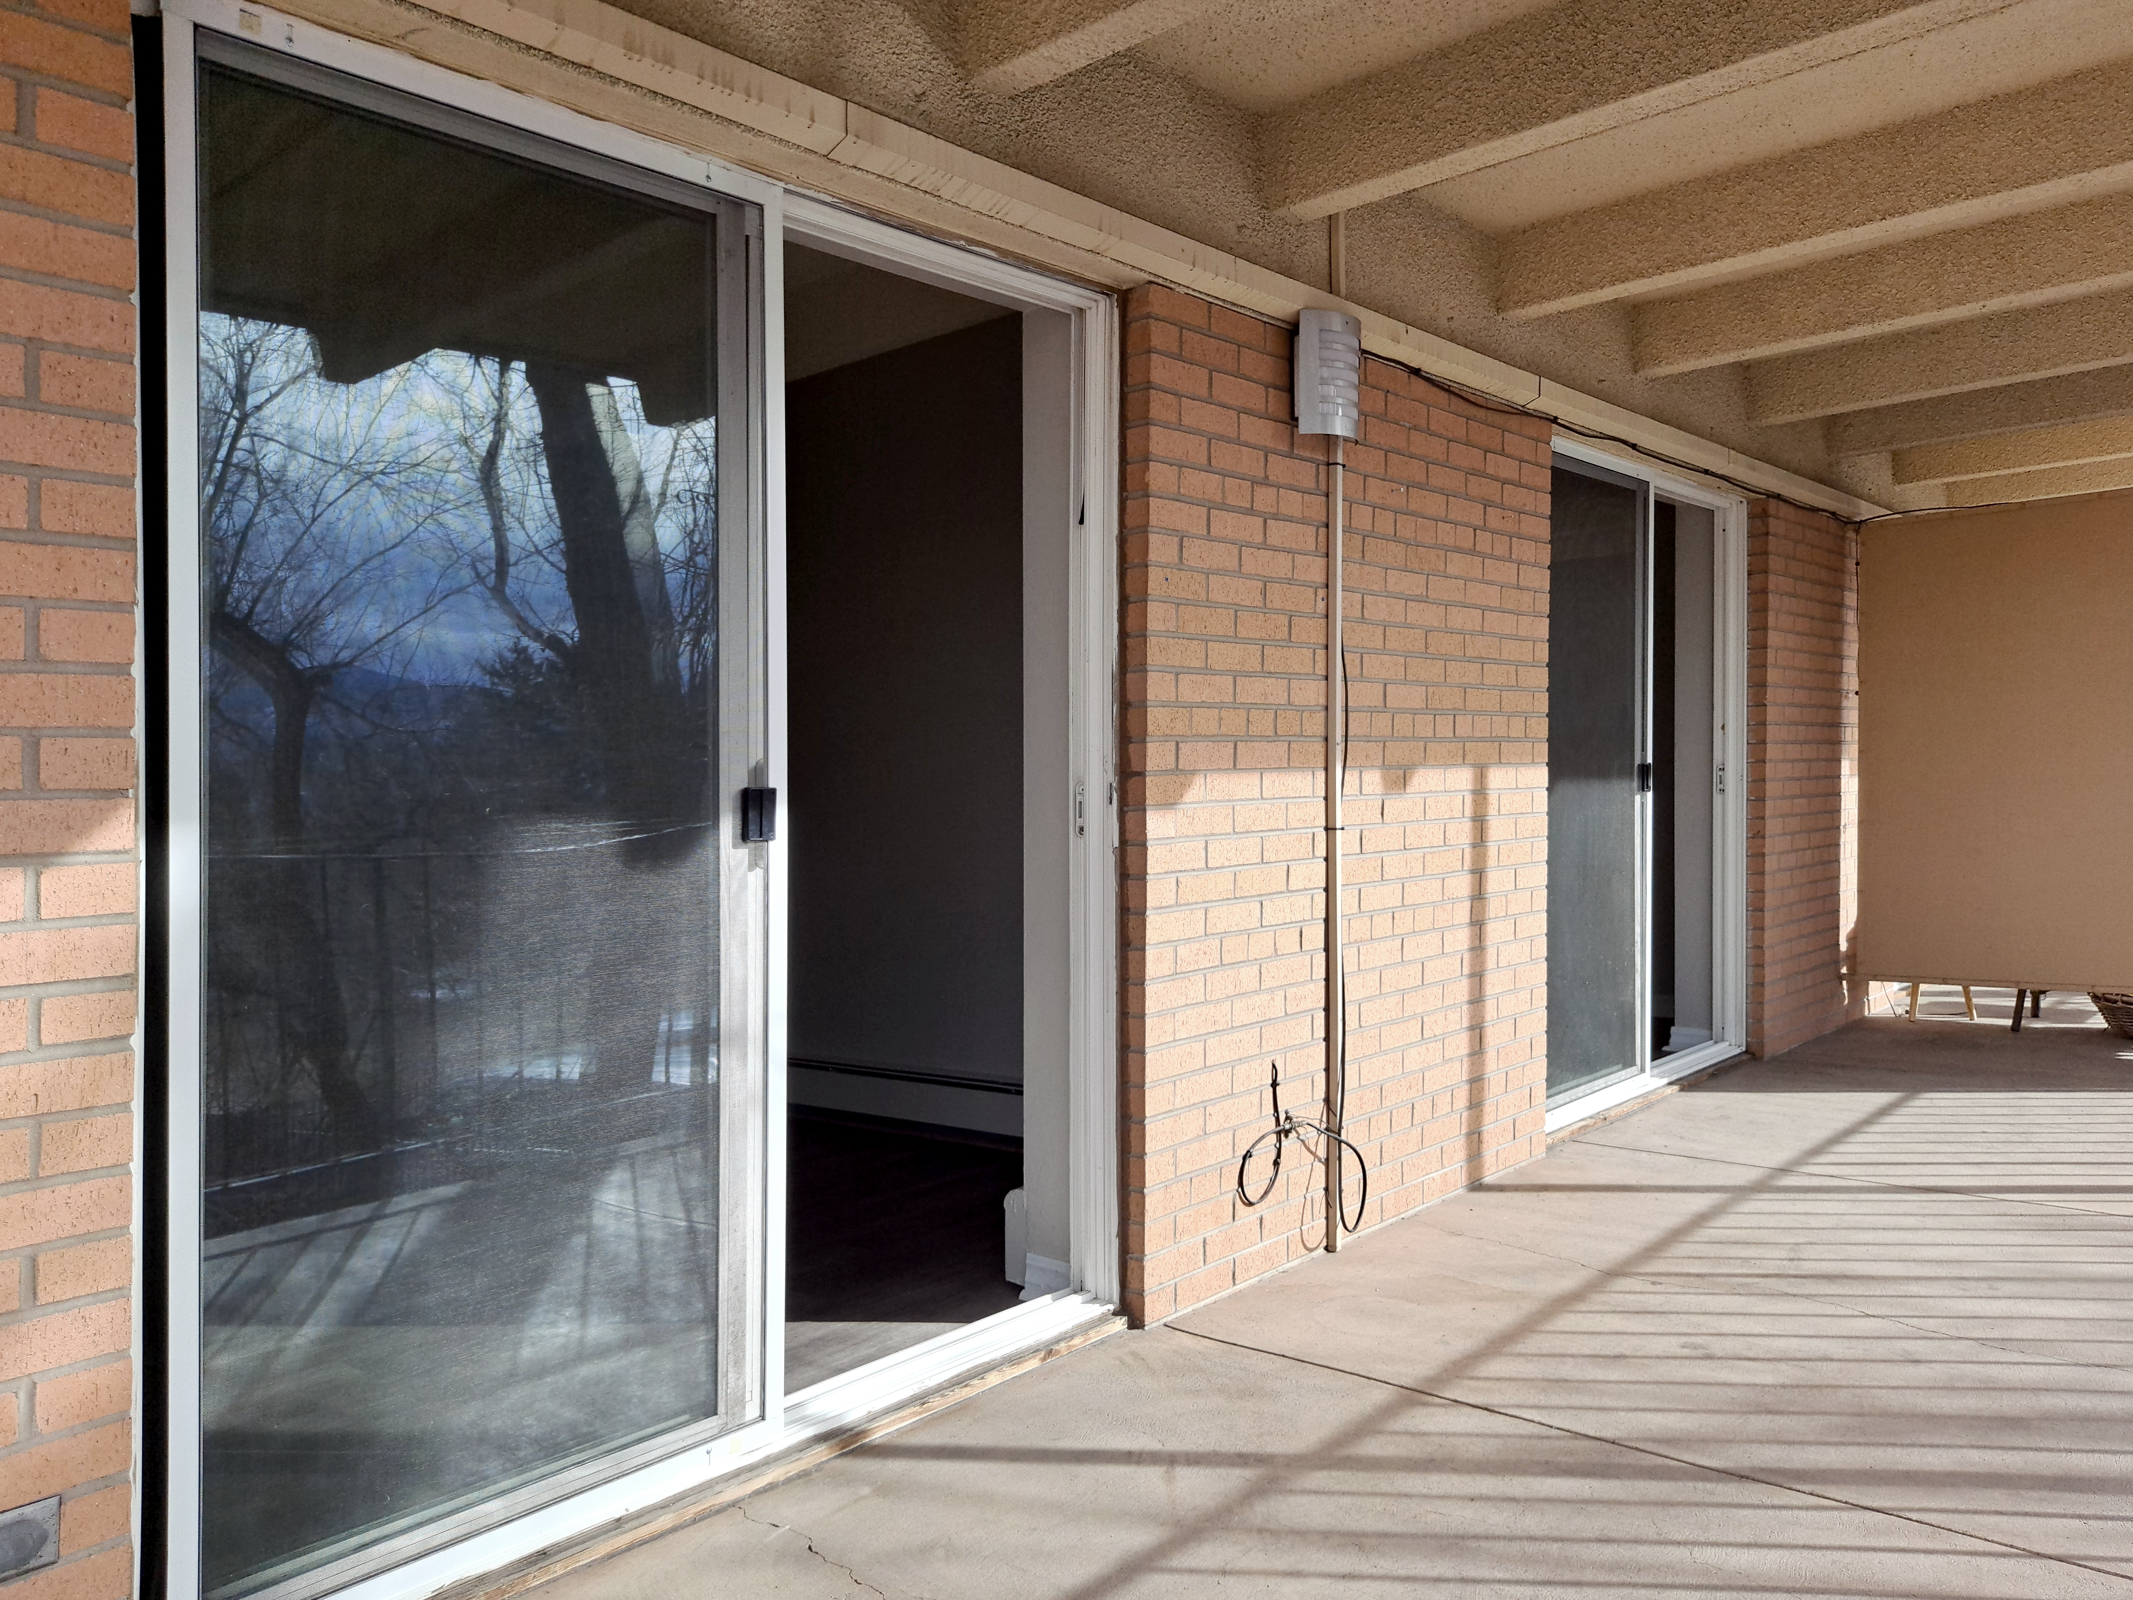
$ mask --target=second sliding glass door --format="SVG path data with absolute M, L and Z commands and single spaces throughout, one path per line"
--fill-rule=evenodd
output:
M 1548 1101 L 1553 1105 L 1644 1069 L 1644 795 L 1651 770 L 1647 748 L 1648 660 L 1646 602 L 1651 499 L 1647 484 L 1558 458 L 1553 475 L 1550 615 L 1548 985 Z

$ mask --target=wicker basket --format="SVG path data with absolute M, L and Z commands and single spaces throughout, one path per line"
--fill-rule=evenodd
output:
M 2133 1040 L 2133 993 L 2092 993 L 2090 997 L 2111 1029 L 2122 1036 Z

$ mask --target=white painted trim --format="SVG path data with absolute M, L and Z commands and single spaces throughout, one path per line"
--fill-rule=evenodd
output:
M 509 88 L 431 64 L 405 52 L 371 43 L 300 18 L 297 14 L 239 0 L 168 0 L 163 12 L 166 23 L 181 21 L 304 61 L 437 102 L 461 111 L 767 208 L 783 191 L 754 173 Z
M 1648 940 L 1644 927 L 1650 903 L 1650 807 L 1640 825 L 1639 964 L 1643 1020 L 1639 1043 L 1642 1070 L 1547 1110 L 1543 1129 L 1549 1135 L 1748 1049 L 1747 749 L 1747 502 L 1736 487 L 1652 462 L 1633 449 L 1557 433 L 1551 443 L 1557 455 L 1642 479 L 1653 494 L 1714 512 L 1714 702 L 1721 715 L 1714 733 L 1714 758 L 1724 766 L 1727 782 L 1713 809 L 1713 1038 L 1708 1044 L 1654 1060 L 1650 1058 Z
M 919 1395 L 939 1390 L 960 1376 L 977 1373 L 1060 1340 L 1115 1315 L 1110 1304 L 1086 1293 L 1065 1289 L 1012 1307 L 908 1350 L 892 1354 L 788 1397 L 784 1448 L 844 1431 Z
M 1544 1135 L 1551 1135 L 1664 1087 L 1665 1081 L 1646 1071 L 1612 1081 L 1586 1095 L 1547 1110 L 1544 1121 Z
M 1069 582 L 1069 693 L 1070 781 L 1087 789 L 1088 825 L 1071 848 L 1069 1102 L 1072 1286 L 1108 1304 L 1119 1297 L 1118 1136 L 1116 1105 L 1116 896 L 1115 713 L 1118 392 L 1120 381 L 1115 300 L 1108 294 L 875 220 L 823 199 L 792 193 L 786 198 L 786 232 L 807 246 L 875 265 L 1015 309 L 1048 309 L 1071 314 L 1075 324 L 1074 491 L 1078 506 Z
M 202 1173 L 200 1065 L 202 1054 L 206 953 L 200 931 L 204 825 L 200 782 L 178 783 L 175 752 L 196 753 L 205 747 L 197 667 L 167 672 L 166 748 L 141 750 L 141 781 L 168 784 L 166 866 L 169 875 L 165 970 L 169 989 L 165 1087 L 168 1207 L 165 1505 L 167 1600 L 194 1600 L 199 1590 L 202 1307 L 200 1262 Z M 166 367 L 168 530 L 166 608 L 171 667 L 199 662 L 203 651 L 200 585 L 199 483 L 196 78 L 192 23 L 174 13 L 164 18 L 166 253 Z

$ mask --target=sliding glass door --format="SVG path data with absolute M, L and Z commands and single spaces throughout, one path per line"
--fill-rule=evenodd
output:
M 1553 473 L 1550 616 L 1548 986 L 1548 1100 L 1554 1105 L 1644 1068 L 1644 793 L 1651 787 L 1646 728 L 1649 687 L 1646 602 L 1651 500 L 1647 484 L 1559 458 Z
M 740 789 L 763 781 L 762 544 L 755 503 L 760 217 L 741 204 L 226 43 L 208 49 L 197 80 L 197 507 L 196 664 L 178 663 L 198 799 L 199 878 L 174 896 L 189 917 L 199 1036 L 173 1039 L 173 1070 L 197 1074 L 198 1263 L 198 1348 L 202 1592 L 312 1591 L 653 1455 L 745 1422 L 761 1411 L 764 849 L 739 837 Z

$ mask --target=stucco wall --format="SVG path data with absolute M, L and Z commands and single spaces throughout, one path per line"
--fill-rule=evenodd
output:
M 8 1586 L 9 1600 L 99 1600 L 128 1593 L 131 1435 L 133 1070 L 136 826 L 131 794 L 134 762 L 135 432 L 132 62 L 123 0 L 9 1 L 0 18 L 0 201 L 0 533 L 0 930 L 0 1509 L 61 1494 L 61 1563 Z
M 1240 1151 L 1269 1123 L 1268 1064 L 1279 1064 L 1287 1103 L 1308 1111 L 1322 1094 L 1325 459 L 1322 440 L 1299 440 L 1289 419 L 1288 329 L 1153 286 L 1128 296 L 1124 535 L 1124 1083 L 1127 1308 L 1136 1318 L 1160 1318 L 1280 1265 L 1323 1241 L 1317 1171 L 1298 1163 L 1261 1209 L 1245 1210 L 1232 1193 Z M 1376 360 L 1365 366 L 1365 437 L 1349 448 L 1346 618 L 1352 706 L 1345 899 L 1350 1017 L 1348 1128 L 1372 1169 L 1368 1223 L 1380 1222 L 1540 1152 L 1543 1096 L 1548 425 L 1484 410 Z

